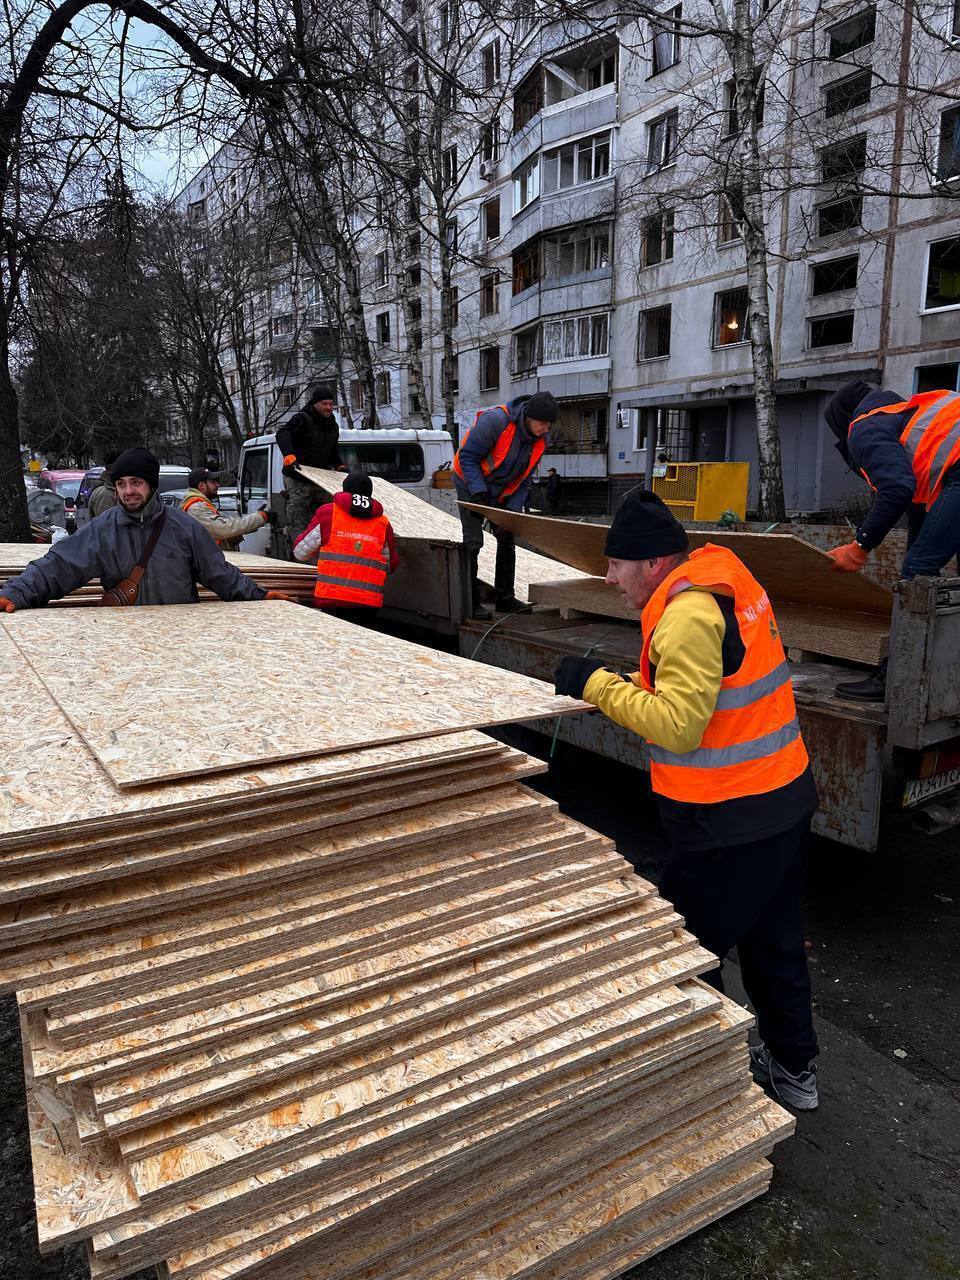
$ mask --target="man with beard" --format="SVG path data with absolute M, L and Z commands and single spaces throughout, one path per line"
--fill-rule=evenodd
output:
M 123 452 L 110 467 L 118 503 L 71 537 L 56 542 L 47 554 L 31 563 L 23 573 L 7 581 L 0 593 L 0 611 L 38 607 L 65 596 L 94 579 L 99 579 L 110 602 L 149 605 L 181 604 L 198 602 L 198 582 L 224 600 L 237 601 L 289 598 L 275 592 L 267 592 L 227 562 L 222 551 L 199 523 L 179 510 L 162 506 L 158 498 L 159 462 L 147 449 L 134 447 Z M 135 589 L 125 600 L 115 598 L 129 592 L 128 584 L 140 564 L 143 568 Z
M 321 498 L 320 490 L 300 472 L 300 466 L 306 466 L 322 470 L 346 470 L 338 451 L 339 429 L 333 413 L 333 388 L 327 384 L 318 384 L 309 391 L 307 405 L 288 420 L 276 433 L 276 441 L 283 455 L 286 498 L 286 514 L 291 545 L 295 544 L 305 531 Z

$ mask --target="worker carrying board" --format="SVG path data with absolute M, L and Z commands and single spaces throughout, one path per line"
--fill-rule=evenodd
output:
M 655 493 L 638 488 L 629 493 L 617 511 L 606 538 L 607 579 L 641 615 L 640 672 L 625 678 L 591 658 L 566 657 L 556 669 L 556 693 L 583 699 L 647 741 L 652 786 L 672 851 L 659 888 L 684 916 L 689 927 L 721 963 L 706 979 L 722 991 L 722 962 L 733 946 L 738 950 L 744 987 L 756 1013 L 763 1044 L 750 1050 L 753 1077 L 793 1109 L 810 1110 L 818 1106 L 815 1060 L 818 1050 L 812 1018 L 802 910 L 810 822 L 819 802 L 799 727 L 787 662 L 767 594 L 732 551 L 709 544 L 690 553 L 686 531 Z
M 306 530 L 293 547 L 295 559 L 305 563 L 316 562 L 318 571 L 313 600 L 318 607 L 360 621 L 370 618 L 382 605 L 387 576 L 399 567 L 399 555 L 393 529 L 381 503 L 374 496 L 371 478 L 360 472 L 351 472 L 344 479 L 341 492 L 317 509 Z
M 1 611 L 38 607 L 65 596 L 97 578 L 104 589 L 101 605 L 165 605 L 198 602 L 198 582 L 228 602 L 289 598 L 281 593 L 266 591 L 227 562 L 222 551 L 196 520 L 177 509 L 165 508 L 158 498 L 159 462 L 149 450 L 137 447 L 122 452 L 110 466 L 118 502 L 73 535 L 55 543 L 47 554 L 31 563 L 22 574 L 7 581 L 0 592 Z
M 276 431 L 276 442 L 283 455 L 283 471 L 286 500 L 286 514 L 291 545 L 295 543 L 303 534 L 316 507 L 320 491 L 300 470 L 301 465 L 322 470 L 346 470 L 339 452 L 339 427 L 334 412 L 334 389 L 330 384 L 320 383 L 309 389 L 305 406 Z
M 521 396 L 506 404 L 479 411 L 474 426 L 465 434 L 452 464 L 459 500 L 522 512 L 531 488 L 536 468 L 549 443 L 549 429 L 558 417 L 556 400 L 551 392 L 539 392 L 531 396 Z M 494 527 L 497 546 L 494 585 L 496 609 L 501 612 L 527 612 L 531 608 L 515 596 L 516 551 L 514 534 Z M 470 563 L 473 617 L 488 620 L 493 616 L 481 605 L 478 566 L 479 554 L 483 544 L 483 516 L 460 507 L 464 543 Z
M 244 536 L 262 528 L 264 524 L 276 522 L 276 513 L 271 511 L 263 504 L 258 511 L 235 517 L 224 517 L 216 505 L 216 500 L 219 489 L 219 473 L 203 468 L 197 468 L 190 472 L 188 478 L 188 490 L 181 503 L 181 510 L 195 519 L 210 535 L 219 546 L 235 550 Z
M 870 553 L 904 514 L 908 514 L 908 549 L 901 568 L 901 577 L 936 576 L 951 559 L 960 554 L 960 394 L 946 389 L 920 393 L 907 400 L 855 379 L 839 389 L 827 405 L 825 415 L 842 457 L 875 491 L 874 500 L 853 541 L 829 552 L 840 572 L 862 571 Z M 866 679 L 838 684 L 838 694 L 871 702 L 884 700 L 887 660 Z

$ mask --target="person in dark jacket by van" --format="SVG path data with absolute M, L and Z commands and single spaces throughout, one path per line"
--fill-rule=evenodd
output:
M 283 455 L 286 498 L 286 514 L 292 545 L 301 537 L 318 503 L 320 492 L 300 471 L 301 465 L 323 470 L 346 470 L 339 453 L 339 426 L 333 413 L 334 389 L 328 384 L 318 384 L 310 389 L 306 406 L 291 417 L 276 433 L 276 441 Z
M 475 424 L 466 434 L 455 457 L 453 467 L 458 498 L 472 503 L 523 511 L 538 463 L 549 443 L 549 429 L 558 417 L 556 400 L 551 392 L 539 392 L 478 413 Z M 500 612 L 527 612 L 530 607 L 517 599 L 515 593 L 515 540 L 513 534 L 496 528 L 497 552 L 494 587 L 496 607 Z M 480 603 L 478 561 L 483 542 L 483 516 L 460 507 L 464 543 L 470 559 L 474 618 L 486 619 L 492 616 Z
M 902 516 L 908 516 L 908 548 L 900 574 L 906 579 L 924 575 L 934 576 L 960 552 L 960 394 L 946 390 L 923 392 L 906 400 L 892 392 L 877 389 L 862 381 L 852 381 L 837 391 L 826 408 L 825 419 L 837 438 L 837 447 L 845 461 L 865 479 L 876 495 L 853 541 L 829 552 L 839 572 L 862 571 L 870 552 L 879 545 Z M 850 698 L 881 701 L 885 696 L 886 662 L 866 680 L 838 684 L 837 691 Z

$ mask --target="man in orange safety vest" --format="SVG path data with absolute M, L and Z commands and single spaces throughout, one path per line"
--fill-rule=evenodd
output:
M 556 672 L 556 692 L 584 699 L 646 740 L 652 786 L 672 852 L 659 884 L 662 894 L 674 903 L 702 944 L 722 961 L 734 946 L 738 950 L 744 987 L 754 1007 L 763 1044 L 751 1050 L 753 1076 L 794 1109 L 811 1110 L 818 1104 L 814 1059 L 818 1051 L 812 1016 L 801 905 L 810 825 L 818 801 L 794 703 L 789 667 L 766 592 L 732 551 L 709 544 L 690 553 L 686 532 L 655 493 L 631 490 L 616 513 L 606 539 L 607 579 L 640 614 L 642 645 L 638 672 L 625 678 L 594 658 L 564 657 Z M 722 990 L 720 966 L 706 978 Z

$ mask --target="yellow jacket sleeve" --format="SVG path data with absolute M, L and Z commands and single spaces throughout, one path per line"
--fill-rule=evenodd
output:
M 607 670 L 599 670 L 589 678 L 582 696 L 616 722 L 671 752 L 685 753 L 698 747 L 715 708 L 722 678 L 722 644 L 725 632 L 725 618 L 711 593 L 689 588 L 670 602 L 656 628 L 651 643 L 651 660 L 656 666 L 655 690 L 652 694 L 639 687 L 639 674 L 627 680 Z

